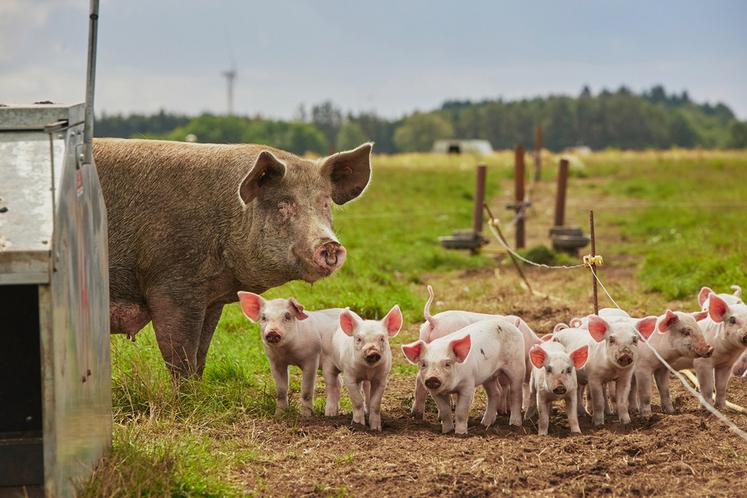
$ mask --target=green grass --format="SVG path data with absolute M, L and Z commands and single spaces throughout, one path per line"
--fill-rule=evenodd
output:
M 242 316 L 237 305 L 227 305 L 212 344 L 203 380 L 173 388 L 149 326 L 138 334 L 134 344 L 119 336 L 112 338 L 114 433 L 113 452 L 82 491 L 83 496 L 225 496 L 269 492 L 262 481 L 237 484 L 229 476 L 239 465 L 270 460 L 273 456 L 252 446 L 251 442 L 215 436 L 248 419 L 274 417 L 274 387 L 257 329 Z M 607 152 L 574 160 L 574 175 L 596 193 L 602 193 L 621 206 L 605 218 L 606 225 L 622 232 L 622 243 L 604 247 L 609 260 L 626 253 L 640 261 L 638 275 L 647 289 L 671 297 L 694 296 L 701 284 L 720 290 L 733 283 L 746 284 L 747 154 L 677 152 L 663 154 Z M 369 318 L 382 317 L 395 302 L 403 308 L 407 325 L 421 321 L 427 276 L 494 264 L 490 257 L 443 250 L 436 237 L 470 226 L 476 158 L 414 154 L 375 158 L 373 184 L 361 199 L 335 212 L 336 231 L 349 252 L 348 261 L 340 272 L 313 285 L 296 281 L 265 293 L 270 297 L 293 295 L 310 309 L 346 305 Z M 499 195 L 499 180 L 510 178 L 511 153 L 488 157 L 488 199 Z M 291 369 L 291 410 L 284 416 L 289 424 L 295 424 L 300 374 Z M 397 361 L 391 375 L 413 377 L 416 367 Z M 543 248 L 532 248 L 527 254 L 567 264 Z M 358 463 L 355 453 L 341 454 L 336 463 L 342 467 Z M 318 484 L 318 494 L 343 496 L 347 491 Z M 693 207 L 692 203 L 735 205 L 731 208 Z M 314 401 L 317 414 L 323 411 L 324 400 L 320 396 Z M 344 395 L 341 409 L 349 411 L 349 400 Z M 557 158 L 549 157 L 546 164 L 554 164 Z M 547 179 L 554 174 L 547 168 Z
M 614 216 L 628 242 L 616 250 L 640 256 L 638 276 L 647 290 L 663 293 L 666 297 L 676 299 L 695 295 L 701 286 L 707 285 L 723 292 L 732 284 L 745 282 L 747 274 L 747 158 L 744 154 L 706 156 L 694 152 L 680 157 L 645 155 L 638 161 L 626 161 L 619 165 L 614 179 L 605 185 L 605 191 L 612 195 L 625 197 L 642 205 L 622 209 Z M 610 162 L 599 161 L 600 170 L 608 170 Z

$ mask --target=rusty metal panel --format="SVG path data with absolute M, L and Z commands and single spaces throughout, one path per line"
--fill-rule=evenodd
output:
M 44 487 L 46 496 L 69 496 L 74 494 L 74 486 L 89 475 L 92 467 L 111 446 L 111 377 L 109 343 L 108 245 L 105 207 L 94 164 L 78 164 L 83 141 L 83 125 L 75 123 L 77 114 L 82 115 L 82 105 L 68 108 L 68 126 L 59 126 L 51 135 L 43 130 L 45 114 L 33 111 L 34 116 L 18 119 L 17 126 L 5 119 L 19 113 L 0 113 L 0 197 L 9 201 L 8 210 L 0 215 L 0 235 L 12 244 L 0 250 L 0 285 L 12 282 L 38 284 L 43 419 L 42 424 Z M 61 113 L 57 108 L 51 115 L 59 122 Z M 2 147 L 11 153 L 4 156 Z M 10 131 L 34 129 L 43 131 Z

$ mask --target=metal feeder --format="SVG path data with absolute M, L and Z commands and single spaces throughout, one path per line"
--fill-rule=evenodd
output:
M 89 73 L 86 105 L 44 105 L 0 107 L 0 325 L 4 329 L 0 360 L 0 496 L 73 496 L 76 485 L 89 476 L 93 467 L 111 446 L 111 391 L 107 215 L 91 151 L 93 77 L 91 60 L 94 56 L 97 2 L 92 2 L 92 40 L 89 44 Z
M 477 172 L 475 200 L 473 215 L 473 229 L 459 229 L 454 231 L 452 235 L 439 237 L 439 241 L 444 248 L 451 249 L 468 249 L 474 254 L 478 253 L 483 246 L 488 244 L 489 240 L 482 236 L 482 208 L 484 201 L 486 173 L 487 169 L 486 165 L 478 165 Z
M 564 252 L 576 256 L 579 250 L 584 247 L 590 242 L 590 238 L 583 234 L 582 228 L 560 226 L 551 228 L 549 232 L 552 244 L 554 250 Z

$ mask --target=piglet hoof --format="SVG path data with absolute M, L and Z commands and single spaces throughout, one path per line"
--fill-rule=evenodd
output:
M 325 409 L 324 415 L 328 417 L 334 417 L 338 415 L 338 409 L 337 407 L 333 407 L 327 406 Z
M 604 418 L 602 417 L 592 417 L 592 422 L 595 427 L 599 427 L 604 425 Z
M 548 434 L 548 429 L 539 429 L 538 431 L 538 435 L 541 436 L 547 436 Z
M 276 417 L 282 417 L 286 412 L 286 408 L 276 407 L 274 415 Z
M 453 424 L 449 423 L 446 423 L 442 422 L 442 426 L 441 430 L 442 434 L 447 434 L 451 432 L 454 429 Z
M 571 434 L 574 435 L 581 435 L 582 433 L 580 429 L 581 428 L 573 428 L 575 429 L 571 429 Z
M 419 421 L 424 419 L 424 415 L 423 411 L 413 410 L 411 411 L 411 415 L 415 420 L 419 420 Z
M 630 416 L 626 414 L 625 416 L 621 416 L 619 420 L 621 424 L 626 425 L 630 424 L 631 422 L 631 418 Z
M 312 409 L 308 407 L 303 407 L 301 410 L 301 417 L 304 418 L 310 418 L 312 415 Z

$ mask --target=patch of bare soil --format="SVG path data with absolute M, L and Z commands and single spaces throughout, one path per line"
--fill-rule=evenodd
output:
M 698 409 L 693 398 L 677 385 L 673 390 L 678 414 L 668 416 L 657 413 L 648 420 L 638 418 L 627 428 L 614 421 L 599 429 L 592 429 L 589 418 L 581 420 L 582 436 L 570 436 L 562 407 L 556 405 L 549 436 L 537 436 L 533 423 L 527 423 L 519 430 L 509 429 L 507 417 L 499 417 L 497 425 L 487 430 L 478 425 L 483 401 L 475 402 L 468 436 L 441 435 L 434 407 L 430 402 L 425 422 L 417 422 L 410 418 L 408 408 L 412 394 L 412 379 L 396 377 L 390 381 L 384 404 L 384 430 L 379 435 L 350 425 L 350 414 L 330 419 L 318 416 L 307 421 L 248 420 L 226 436 L 247 441 L 250 446 L 261 445 L 264 457 L 241 466 L 236 479 L 256 492 L 287 496 L 313 496 L 347 494 L 363 496 L 490 496 L 494 495 L 557 496 L 633 495 L 642 496 L 736 496 L 742 494 L 747 467 L 744 457 L 747 445 L 718 422 Z M 744 379 L 733 379 L 729 396 L 738 403 L 746 402 Z M 741 427 L 747 426 L 747 417 L 731 415 Z
M 250 493 L 295 496 L 357 495 L 362 496 L 730 496 L 744 495 L 744 480 L 747 475 L 747 444 L 702 410 L 675 378 L 671 382 L 677 415 L 661 414 L 654 394 L 654 415 L 648 419 L 637 417 L 625 428 L 612 416 L 602 428 L 593 428 L 588 417 L 581 420 L 582 435 L 570 436 L 563 405 L 555 405 L 548 436 L 537 436 L 534 424 L 526 421 L 520 430 L 509 429 L 507 417 L 500 416 L 495 426 L 486 430 L 479 425 L 485 399 L 480 392 L 472 409 L 468 436 L 441 435 L 434 404 L 428 401 L 425 421 L 414 421 L 409 414 L 415 374 L 395 374 L 398 365 L 405 363 L 397 345 L 416 339 L 418 324 L 410 320 L 393 347 L 395 365 L 384 397 L 382 434 L 351 426 L 349 413 L 330 419 L 318 414 L 308 420 L 249 418 L 218 437 L 241 441 L 254 457 L 239 465 L 232 478 Z M 453 308 L 521 315 L 540 335 L 550 331 L 555 324 L 591 312 L 590 295 L 591 277 L 586 270 L 550 271 L 528 267 L 527 275 L 536 293 L 531 295 L 525 290 L 507 260 L 497 269 L 473 270 L 427 279 L 436 288 L 435 312 Z M 634 314 L 652 313 L 658 307 L 679 305 L 641 292 L 634 278 L 635 262 L 611 256 L 600 272 L 614 296 Z M 736 378 L 729 383 L 729 400 L 747 406 L 747 380 Z M 530 224 L 529 242 L 546 242 L 547 225 Z M 618 235 L 605 228 L 602 247 L 611 248 Z M 740 427 L 747 427 L 747 416 L 727 413 Z M 547 206 L 540 202 L 535 209 L 546 214 Z M 324 396 L 320 378 L 316 396 Z M 600 297 L 602 306 L 610 304 Z

